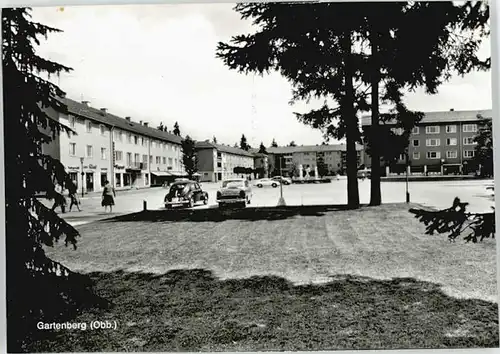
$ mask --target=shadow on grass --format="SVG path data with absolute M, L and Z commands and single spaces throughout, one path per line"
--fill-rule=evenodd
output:
M 350 208 L 345 205 L 331 205 L 329 206 L 296 206 L 274 207 L 260 207 L 232 208 L 184 209 L 162 210 L 149 210 L 115 217 L 106 219 L 106 221 L 129 222 L 136 221 L 147 222 L 181 221 L 198 222 L 210 221 L 211 222 L 220 222 L 233 219 L 240 220 L 254 221 L 261 220 L 282 220 L 298 216 L 322 216 L 327 212 L 332 211 L 347 210 Z
M 85 311 L 75 318 L 74 322 L 89 322 L 96 319 L 117 322 L 117 330 L 79 331 L 63 331 L 35 343 L 29 350 L 34 351 L 60 352 L 103 351 L 261 351 L 431 348 L 498 347 L 498 305 L 480 300 L 462 300 L 446 296 L 436 284 L 410 279 L 377 280 L 370 278 L 345 275 L 332 277 L 328 283 L 313 285 L 295 285 L 280 277 L 270 276 L 223 280 L 217 279 L 212 272 L 201 269 L 174 270 L 162 275 L 118 272 L 89 274 L 95 282 L 96 293 L 115 304 L 111 309 Z

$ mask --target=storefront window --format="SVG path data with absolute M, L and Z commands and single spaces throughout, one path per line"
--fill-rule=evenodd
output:
M 116 187 L 121 187 L 121 177 L 119 173 L 116 173 L 115 176 L 115 183 Z
M 126 186 L 130 186 L 131 184 L 131 178 L 130 174 L 123 174 L 123 185 Z

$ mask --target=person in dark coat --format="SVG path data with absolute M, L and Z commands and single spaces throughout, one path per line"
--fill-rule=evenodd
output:
M 102 196 L 102 201 L 101 205 L 105 208 L 105 213 L 107 210 L 108 205 L 110 209 L 110 212 L 112 212 L 112 207 L 114 204 L 114 199 L 116 196 L 115 190 L 106 179 L 105 184 Z
M 76 188 L 72 188 L 69 190 L 69 194 L 70 202 L 69 211 L 71 212 L 73 206 L 76 206 L 79 212 L 80 210 L 81 212 L 80 206 L 79 208 L 80 202 L 78 198 Z

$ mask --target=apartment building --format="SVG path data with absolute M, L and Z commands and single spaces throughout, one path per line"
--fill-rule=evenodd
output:
M 46 153 L 60 160 L 77 186 L 79 191 L 90 192 L 101 191 L 107 179 L 118 189 L 141 188 L 163 183 L 163 181 L 184 175 L 181 156 L 181 137 L 149 127 L 147 122 L 133 122 L 130 117 L 121 118 L 108 112 L 105 108 L 97 109 L 90 106 L 88 101 L 79 102 L 66 98 L 62 98 L 68 109 L 67 115 L 49 109 L 48 113 L 55 119 L 74 130 L 77 134 L 61 134 L 53 141 L 42 148 Z
M 198 159 L 198 171 L 201 175 L 199 180 L 207 182 L 216 182 L 231 178 L 239 177 L 240 176 L 234 173 L 234 167 L 242 167 L 254 169 L 254 155 L 250 152 L 243 150 L 242 149 L 221 144 L 215 144 L 208 141 L 201 142 L 196 142 L 196 147 Z
M 408 149 L 408 160 L 412 173 L 435 173 L 444 174 L 469 173 L 477 169 L 474 159 L 475 153 L 475 145 L 474 138 L 477 134 L 478 128 L 478 115 L 491 120 L 492 110 L 462 111 L 448 110 L 450 111 L 426 112 L 423 118 L 412 131 Z M 386 167 L 386 173 L 400 173 L 406 169 L 406 161 L 403 153 L 398 161 Z M 385 124 L 397 134 L 402 133 L 400 128 L 394 128 L 394 122 L 389 122 Z M 368 116 L 361 119 L 362 126 L 365 127 L 371 124 L 371 118 Z M 370 165 L 370 157 L 366 156 L 367 165 Z
M 330 174 L 339 173 L 345 173 L 346 169 L 346 145 L 342 144 L 326 145 L 291 146 L 283 147 L 271 147 L 267 149 L 269 160 L 269 170 L 272 175 L 276 175 L 280 174 L 287 175 L 296 174 L 301 165 L 304 170 L 308 169 L 313 170 L 318 166 L 318 161 L 321 157 Z M 364 163 L 363 145 L 356 145 L 357 155 L 357 165 L 359 166 Z M 280 160 L 282 162 L 280 167 Z

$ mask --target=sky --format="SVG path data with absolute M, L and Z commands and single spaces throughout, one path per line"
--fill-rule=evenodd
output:
M 73 68 L 72 72 L 55 80 L 71 99 L 88 101 L 96 108 L 107 108 L 109 112 L 123 117 L 131 116 L 134 121 L 147 121 L 153 127 L 162 122 L 170 129 L 177 120 L 183 135 L 188 134 L 196 140 L 212 139 L 216 135 L 218 142 L 234 145 L 244 133 L 251 145 L 257 147 L 262 141 L 268 147 L 274 137 L 280 146 L 294 141 L 299 145 L 319 144 L 324 141 L 321 132 L 297 121 L 294 112 L 306 112 L 314 107 L 305 103 L 290 106 L 291 85 L 277 73 L 262 76 L 244 75 L 228 69 L 214 54 L 218 41 L 227 42 L 233 35 L 253 33 L 250 21 L 243 21 L 233 9 L 234 3 L 147 5 L 47 7 L 34 8 L 33 20 L 59 29 L 64 32 L 49 35 L 48 40 L 42 40 L 36 52 L 43 57 Z M 437 95 L 429 96 L 420 90 L 406 95 L 406 103 L 410 109 L 425 111 L 491 109 L 491 72 L 470 74 L 462 78 L 456 77 L 441 86 Z M 490 55 L 490 45 L 488 40 L 480 51 L 482 55 Z

